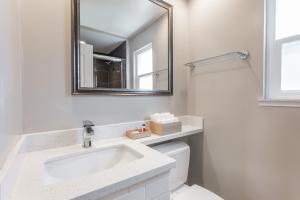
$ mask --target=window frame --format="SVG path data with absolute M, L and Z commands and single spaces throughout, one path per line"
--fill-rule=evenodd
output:
M 281 88 L 281 72 L 282 68 L 281 64 L 282 58 L 282 45 L 292 42 L 300 40 L 300 34 L 295 36 L 291 36 L 286 38 L 276 39 L 276 0 L 265 0 L 264 5 L 265 9 L 264 10 L 264 55 L 263 78 L 262 96 L 259 100 L 261 105 L 266 106 L 285 106 L 300 107 L 300 90 L 282 91 Z
M 153 59 L 153 47 L 152 43 L 148 43 L 148 44 L 139 49 L 135 51 L 134 51 L 133 55 L 134 65 L 134 88 L 136 89 L 140 89 L 139 86 L 140 78 L 152 75 L 152 79 L 153 77 L 154 72 Z M 147 73 L 140 75 L 138 75 L 138 55 L 139 55 L 151 49 L 152 51 L 152 72 Z M 154 87 L 154 81 L 152 84 L 152 91 Z

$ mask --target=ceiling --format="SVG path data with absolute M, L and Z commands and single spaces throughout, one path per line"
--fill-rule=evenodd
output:
M 92 29 L 88 27 L 81 26 L 80 33 L 80 40 L 85 42 L 88 44 L 92 44 L 94 47 L 94 52 L 108 54 L 116 48 L 121 44 L 126 41 L 126 39 L 118 37 L 102 32 Z
M 127 39 L 144 29 L 158 19 L 168 11 L 148 0 L 80 0 L 80 21 L 82 30 L 81 31 L 81 39 L 88 43 L 93 44 L 107 53 Z

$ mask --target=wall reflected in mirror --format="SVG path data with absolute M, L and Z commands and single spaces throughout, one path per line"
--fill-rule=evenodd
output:
M 164 90 L 168 91 L 169 87 L 169 14 L 167 9 L 149 0 L 80 0 L 80 55 L 79 80 L 80 88 L 113 89 L 148 90 Z

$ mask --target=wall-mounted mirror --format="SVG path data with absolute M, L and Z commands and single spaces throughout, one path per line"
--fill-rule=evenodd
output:
M 73 6 L 72 12 L 73 38 L 73 94 L 101 94 L 124 95 L 172 95 L 173 89 L 173 57 L 172 10 L 172 6 L 161 0 L 72 0 Z

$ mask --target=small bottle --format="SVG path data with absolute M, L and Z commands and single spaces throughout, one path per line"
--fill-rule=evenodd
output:
M 143 132 L 147 132 L 149 130 L 146 125 L 147 124 L 143 124 L 142 127 Z

